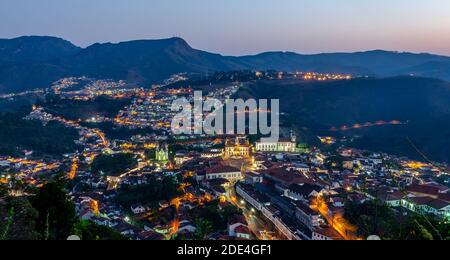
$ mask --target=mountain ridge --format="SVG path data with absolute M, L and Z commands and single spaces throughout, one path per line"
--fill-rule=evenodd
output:
M 318 72 L 341 73 L 382 77 L 413 74 L 425 77 L 429 76 L 450 81 L 450 57 L 425 53 L 398 52 L 392 51 L 376 50 L 348 53 L 343 52 L 312 54 L 303 54 L 287 51 L 264 52 L 256 55 L 234 56 L 227 56 L 195 49 L 184 39 L 177 37 L 164 39 L 127 41 L 116 43 L 97 43 L 84 48 L 79 47 L 61 38 L 46 36 L 25 36 L 11 39 L 0 39 L 0 93 L 11 92 L 17 92 L 34 88 L 48 87 L 51 83 L 63 77 L 84 75 L 101 78 L 125 79 L 131 82 L 147 84 L 160 81 L 173 74 L 182 72 L 197 73 L 205 73 L 217 71 L 239 70 L 313 71 Z
M 42 36 L 23 36 L 18 38 L 8 39 L 0 39 L 0 61 L 20 62 L 41 61 L 47 61 L 75 54 L 82 49 L 68 41 L 58 37 Z

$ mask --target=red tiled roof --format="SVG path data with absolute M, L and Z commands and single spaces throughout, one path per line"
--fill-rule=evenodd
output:
M 240 225 L 242 226 L 238 226 L 235 230 L 236 233 L 239 234 L 251 234 L 249 228 L 246 226 Z
M 239 223 L 246 225 L 248 224 L 244 216 L 240 215 L 233 215 L 233 216 L 229 218 L 228 223 L 229 225 L 233 225 Z
M 448 202 L 450 202 L 450 193 L 446 193 L 444 194 L 439 194 L 438 198 L 441 200 Z
M 437 196 L 439 193 L 439 188 L 427 185 L 412 185 L 407 188 L 408 193 L 409 192 L 418 193 L 432 195 Z
M 315 228 L 314 231 L 315 232 L 321 235 L 334 240 L 344 240 L 344 239 L 338 232 L 333 229 L 329 227 L 323 227 L 321 228 Z
M 386 198 L 386 200 L 401 200 L 404 196 L 405 198 L 405 194 L 401 193 L 403 192 L 396 191 L 394 192 L 387 193 Z
M 444 208 L 450 205 L 450 203 L 442 200 L 436 199 L 433 200 L 426 204 L 435 209 L 439 210 Z
M 289 186 L 289 189 L 290 191 L 300 195 L 307 196 L 308 196 L 315 191 L 318 192 L 319 192 L 323 189 L 320 186 L 308 184 L 309 183 L 304 183 L 306 184 L 300 185 L 294 184 Z
M 426 186 L 438 188 L 436 189 L 439 189 L 439 192 L 444 192 L 449 190 L 450 188 L 444 185 L 439 184 L 435 183 L 428 183 L 430 184 L 426 184 Z
M 252 172 L 245 172 L 245 174 L 244 175 L 252 177 L 260 177 L 262 176 L 258 173 Z
M 144 231 L 140 233 L 139 232 L 138 236 L 140 239 L 145 240 L 161 240 L 165 238 L 162 235 L 152 231 Z
M 283 168 L 276 168 L 274 169 L 264 170 L 260 172 L 276 180 L 290 184 L 295 183 L 299 184 L 300 183 L 307 183 L 310 181 L 305 177 L 296 172 L 292 172 L 288 171 Z
M 413 197 L 409 199 L 415 204 L 420 206 L 423 205 L 427 205 L 433 200 L 434 200 L 433 198 L 429 197 Z
M 214 174 L 225 173 L 229 173 L 240 172 L 240 170 L 236 168 L 229 166 L 224 166 L 220 165 L 215 167 L 207 169 L 206 172 L 208 174 Z

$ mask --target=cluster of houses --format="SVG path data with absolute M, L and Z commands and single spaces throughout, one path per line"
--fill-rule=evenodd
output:
M 406 188 L 405 192 L 395 191 L 386 193 L 384 199 L 387 204 L 393 207 L 402 207 L 416 213 L 422 213 L 434 215 L 441 218 L 450 219 L 450 187 L 445 186 L 434 183 L 430 183 L 426 184 L 414 184 Z
M 344 215 L 347 202 L 362 203 L 371 200 L 380 200 L 392 207 L 406 209 L 412 212 L 430 214 L 440 218 L 449 218 L 450 212 L 449 187 L 435 181 L 437 175 L 447 174 L 430 165 L 413 168 L 403 165 L 404 159 L 381 154 L 366 153 L 353 149 L 342 149 L 338 151 L 340 162 L 329 160 L 337 154 L 324 153 L 316 148 L 307 153 L 298 153 L 282 144 L 273 151 L 252 149 L 247 140 L 240 138 L 227 140 L 225 149 L 203 149 L 203 152 L 193 151 L 178 152 L 174 159 L 175 168 L 170 171 L 146 167 L 121 179 L 120 183 L 133 186 L 145 184 L 148 176 L 157 174 L 179 176 L 189 175 L 199 187 L 186 187 L 185 193 L 192 196 L 180 201 L 176 234 L 180 237 L 191 239 L 196 233 L 196 227 L 191 215 L 192 211 L 201 204 L 204 198 L 221 200 L 220 207 L 225 207 L 230 204 L 228 191 L 233 187 L 236 193 L 257 216 L 261 218 L 283 238 L 293 240 L 344 240 L 347 236 L 328 223 L 329 218 Z M 174 229 L 173 223 L 165 224 L 155 221 L 139 229 L 130 224 L 129 218 L 118 207 L 111 203 L 115 191 L 104 191 L 101 197 L 76 195 L 77 210 L 82 218 L 100 224 L 107 225 L 134 239 L 162 239 Z M 207 239 L 250 239 L 255 237 L 255 231 L 250 229 L 245 217 L 238 215 L 228 219 L 227 230 L 214 232 Z M 107 185 L 105 180 L 86 175 L 84 179 L 92 189 L 104 190 Z M 135 204 L 128 210 L 133 217 L 147 216 L 152 210 L 145 205 Z M 229 160 L 239 158 L 246 161 L 251 161 L 253 170 L 243 167 L 233 167 Z M 319 197 L 323 199 L 327 207 L 326 215 L 314 207 L 314 201 Z M 159 206 L 161 214 L 170 213 L 172 203 L 162 201 Z M 387 161 L 396 162 L 396 167 L 388 165 Z M 99 201 L 97 210 L 93 201 Z
M 342 237 L 330 227 L 326 225 L 325 221 L 318 212 L 312 210 L 309 204 L 310 200 L 320 194 L 324 194 L 327 192 L 323 187 L 314 184 L 299 176 L 299 172 L 284 172 L 279 169 L 274 169 L 273 171 L 269 170 L 259 173 L 253 172 L 245 174 L 245 181 L 237 185 L 236 190 L 237 194 L 241 197 L 253 208 L 257 211 L 274 226 L 283 237 L 290 240 L 306 240 L 319 239 L 323 240 L 342 239 Z
M 423 213 L 432 215 L 436 217 L 450 219 L 450 190 L 448 186 L 435 182 L 436 174 L 447 174 L 443 172 L 438 173 L 435 167 L 430 166 L 419 169 L 411 169 L 403 167 L 399 169 L 386 166 L 386 160 L 403 160 L 398 158 L 379 154 L 362 155 L 358 150 L 350 149 L 340 151 L 343 160 L 341 169 L 325 163 L 326 154 L 315 151 L 307 155 L 284 154 L 258 155 L 263 161 L 259 170 L 245 173 L 243 182 L 237 185 L 236 192 L 250 205 L 272 223 L 286 239 L 328 240 L 343 239 L 346 234 L 341 234 L 326 223 L 324 216 L 312 208 L 312 201 L 318 197 L 324 197 L 330 217 L 344 215 L 346 202 L 362 203 L 371 200 L 379 200 L 394 208 L 400 207 L 416 213 Z
M 198 186 L 186 185 L 182 195 L 178 201 L 177 224 L 174 235 L 179 238 L 188 239 L 193 239 L 196 233 L 195 218 L 191 215 L 197 207 L 215 199 L 220 200 L 220 210 L 231 205 L 225 198 L 227 189 L 233 183 L 243 178 L 240 169 L 226 165 L 222 158 L 210 159 L 199 156 L 183 164 L 181 168 L 174 171 L 163 170 L 159 171 L 154 167 L 146 167 L 135 173 L 122 177 L 116 189 L 108 189 L 108 182 L 104 177 L 91 175 L 86 172 L 79 172 L 80 182 L 89 192 L 78 192 L 71 194 L 78 214 L 82 220 L 92 221 L 97 224 L 108 226 L 128 237 L 138 240 L 157 239 L 166 239 L 168 234 L 172 233 L 174 229 L 173 223 L 163 223 L 157 218 L 152 218 L 155 211 L 154 206 L 137 203 L 132 205 L 128 209 L 124 209 L 118 205 L 116 201 L 117 191 L 124 185 L 129 187 L 148 184 L 148 178 L 153 177 L 162 178 L 170 176 L 176 177 L 182 175 L 192 176 Z M 227 230 L 218 230 L 209 235 L 208 239 L 250 239 L 252 235 L 248 227 L 248 223 L 242 215 L 237 215 L 227 221 Z M 160 201 L 157 208 L 160 214 L 169 218 L 173 217 L 173 201 Z M 136 227 L 132 222 L 136 219 L 149 219 L 143 227 Z

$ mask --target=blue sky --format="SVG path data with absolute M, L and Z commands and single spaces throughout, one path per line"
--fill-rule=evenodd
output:
M 86 46 L 96 42 L 116 42 L 137 39 L 165 38 L 175 36 L 183 37 L 195 48 L 231 55 L 253 54 L 265 51 L 284 50 L 309 53 L 381 49 L 420 52 L 430 52 L 450 55 L 450 1 L 446 0 L 0 0 L 0 38 L 10 38 L 22 35 L 49 35 L 62 37 L 80 46 Z

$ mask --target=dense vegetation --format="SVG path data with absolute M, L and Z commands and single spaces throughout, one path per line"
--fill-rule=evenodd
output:
M 72 202 L 68 198 L 64 186 L 60 183 L 50 183 L 41 188 L 33 199 L 32 202 L 33 207 L 39 212 L 36 222 L 36 229 L 41 236 L 42 239 L 47 240 L 64 240 L 69 236 L 77 220 L 76 215 L 75 208 Z
M 74 204 L 69 199 L 64 187 L 64 183 L 60 181 L 55 181 L 44 186 L 37 191 L 34 197 L 9 197 L 4 193 L 0 193 L 0 240 L 65 240 L 71 235 L 77 235 L 84 240 L 122 240 L 124 237 L 107 227 L 97 225 L 89 222 L 81 221 L 76 217 Z
M 38 216 L 38 211 L 32 207 L 29 201 L 25 198 L 7 197 L 2 201 L 0 194 L 0 240 L 35 240 L 39 238 L 39 233 L 35 230 L 36 225 L 36 221 Z
M 214 230 L 224 230 L 227 228 L 228 220 L 234 215 L 239 215 L 242 213 L 240 209 L 232 205 L 227 206 L 223 208 L 224 209 L 219 208 L 219 200 L 214 200 L 201 207 L 194 209 L 193 216 L 197 219 L 209 222 L 212 226 Z
M 22 119 L 19 114 L 5 113 L 0 113 L 0 155 L 5 155 L 16 156 L 20 155 L 22 150 L 31 150 L 38 154 L 47 155 L 54 155 L 59 156 L 66 153 L 71 153 L 77 150 L 78 146 L 73 142 L 79 138 L 79 136 L 76 130 L 64 126 L 55 122 L 51 122 L 44 127 L 42 123 L 35 121 L 30 121 Z
M 81 125 L 91 128 L 95 128 L 99 129 L 110 139 L 127 140 L 136 135 L 144 135 L 154 133 L 154 131 L 153 130 L 149 128 L 145 129 L 131 129 L 124 127 L 117 126 L 110 122 L 105 122 L 103 123 L 81 123 Z
M 219 206 L 219 200 L 215 200 L 197 208 L 193 211 L 192 216 L 194 220 L 193 223 L 196 228 L 193 239 L 198 240 L 203 240 L 207 239 L 209 235 L 214 232 L 222 231 L 227 230 L 228 224 L 229 219 L 235 215 L 242 215 L 242 211 L 234 205 L 223 206 L 225 207 Z M 179 236 L 175 239 L 183 240 L 186 238 L 182 236 Z
M 400 212 L 396 212 L 382 203 L 377 201 L 372 201 L 362 204 L 355 204 L 349 203 L 346 208 L 345 212 L 345 216 L 350 222 L 358 227 L 359 236 L 366 237 L 373 235 L 379 236 L 385 240 L 450 240 L 450 225 L 434 218 L 432 216 L 418 215 L 409 212 L 404 215 Z
M 445 162 L 450 162 L 450 84 L 439 80 L 410 77 L 398 77 L 383 79 L 358 79 L 347 81 L 323 82 L 305 82 L 292 80 L 280 81 L 260 81 L 243 88 L 239 95 L 245 97 L 280 99 L 281 111 L 288 114 L 282 119 L 285 124 L 290 124 L 296 127 L 301 138 L 309 142 L 317 143 L 317 135 L 349 136 L 355 138 L 354 146 L 380 152 L 385 152 L 408 156 L 412 158 L 423 159 L 414 146 L 433 160 Z M 389 122 L 396 119 L 404 124 L 398 125 L 387 125 L 356 129 L 349 131 L 329 131 L 334 127 L 339 129 L 343 126 L 350 126 L 372 122 L 384 121 Z
M 6 112 L 19 114 L 20 116 L 24 116 L 30 113 L 31 111 L 32 106 L 37 102 L 42 102 L 40 101 L 44 98 L 39 95 L 37 95 L 31 94 L 33 95 L 28 95 L 16 97 L 8 99 L 0 99 L 0 113 L 4 113 Z
M 47 96 L 46 103 L 42 104 L 50 113 L 60 116 L 67 119 L 74 120 L 82 119 L 83 120 L 89 119 L 95 116 L 102 116 L 106 117 L 113 118 L 118 114 L 118 112 L 130 103 L 130 99 L 112 99 L 108 97 L 104 96 L 99 97 L 94 100 L 88 101 L 77 101 L 71 100 L 61 99 L 57 96 Z
M 74 234 L 81 238 L 81 240 L 89 241 L 98 240 L 111 240 L 115 241 L 122 240 L 129 240 L 119 233 L 106 226 L 101 226 L 91 222 L 87 221 L 81 221 L 74 226 Z
M 116 200 L 120 205 L 127 209 L 129 209 L 131 205 L 135 204 L 139 204 L 148 205 L 152 207 L 157 206 L 160 201 L 169 201 L 178 196 L 182 194 L 180 192 L 178 189 L 178 182 L 175 178 L 171 177 L 166 177 L 159 179 L 153 176 L 150 176 L 147 184 L 138 186 L 132 186 L 130 187 L 126 186 L 121 188 L 117 197 Z
M 99 174 L 101 173 L 106 176 L 118 176 L 132 169 L 137 167 L 138 163 L 133 154 L 125 153 L 121 153 L 117 154 L 104 154 L 97 157 L 91 166 L 94 173 Z

